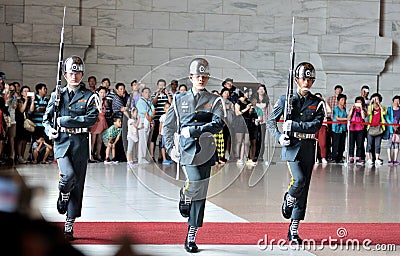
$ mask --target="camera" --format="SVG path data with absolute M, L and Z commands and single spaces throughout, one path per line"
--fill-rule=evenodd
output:
M 362 107 L 362 103 L 355 103 L 355 107 Z
M 164 93 L 166 89 L 167 88 L 162 88 L 160 92 L 163 92 Z
M 29 97 L 33 97 L 34 96 L 34 92 L 27 92 L 27 96 Z

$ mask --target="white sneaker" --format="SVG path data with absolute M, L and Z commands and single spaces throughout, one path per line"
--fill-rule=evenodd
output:
M 27 162 L 28 161 L 24 160 L 25 159 L 21 157 L 21 158 L 18 159 L 18 163 L 21 164 L 26 164 Z
M 243 165 L 244 163 L 244 161 L 239 159 L 238 161 L 237 159 L 237 164 L 239 165 Z
M 373 165 L 373 161 L 370 159 L 368 159 L 366 163 L 368 165 Z
M 375 161 L 375 165 L 379 166 L 383 164 L 383 161 L 379 159 L 376 159 Z
M 323 159 L 321 160 L 323 164 L 327 164 L 328 163 L 326 159 L 325 158 L 321 158 Z

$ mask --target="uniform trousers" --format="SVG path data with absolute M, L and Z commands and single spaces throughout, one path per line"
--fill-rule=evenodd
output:
M 306 210 L 307 202 L 308 195 L 312 172 L 315 161 L 314 157 L 315 153 L 315 140 L 303 140 L 306 142 L 302 142 L 300 149 L 295 160 L 293 161 L 287 161 L 287 163 L 292 180 L 291 181 L 288 188 L 288 193 L 292 196 L 296 198 L 296 202 L 293 208 L 291 219 L 304 220 Z
M 67 154 L 63 157 L 56 159 L 60 170 L 60 178 L 58 188 L 63 193 L 70 193 L 70 194 L 67 212 L 67 217 L 72 218 L 80 217 L 81 215 L 82 204 L 84 187 L 86 175 L 88 159 L 88 156 L 84 158 L 83 157 L 79 157 L 73 154 L 68 150 Z M 83 154 L 78 152 L 75 154 Z
M 207 193 L 209 181 L 211 166 L 207 164 L 199 166 L 187 165 L 182 167 L 184 172 L 186 176 L 186 180 L 184 190 L 184 194 L 192 199 L 191 207 L 188 222 L 188 226 L 200 227 L 203 225 L 204 213 Z

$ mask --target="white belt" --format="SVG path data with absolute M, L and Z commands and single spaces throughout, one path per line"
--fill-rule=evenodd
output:
M 311 134 L 303 133 L 294 132 L 293 135 L 293 137 L 300 139 L 313 139 L 317 138 L 315 136 L 315 134 Z
M 72 128 L 60 127 L 60 132 L 64 132 L 69 134 L 73 134 L 86 133 L 88 132 L 88 128 Z

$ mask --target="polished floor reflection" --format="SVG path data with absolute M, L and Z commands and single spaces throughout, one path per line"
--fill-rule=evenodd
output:
M 98 164 L 89 164 L 86 182 L 82 216 L 76 222 L 108 222 L 113 221 L 142 222 L 185 222 L 177 210 L 178 191 L 184 179 L 182 172 L 176 181 L 176 165 L 166 167 L 158 164 L 136 165 L 131 168 L 125 163 L 110 165 Z M 400 223 L 400 185 L 398 175 L 400 167 L 385 164 L 379 167 L 371 166 L 330 164 L 322 165 L 315 165 L 313 173 L 305 222 L 392 223 Z M 278 149 L 268 163 L 260 162 L 256 167 L 238 166 L 235 162 L 213 168 L 210 182 L 208 202 L 206 206 L 205 222 L 287 222 L 280 214 L 281 200 L 290 179 L 285 163 L 278 160 Z M 56 163 L 49 165 L 18 165 L 16 169 L 22 175 L 29 186 L 39 186 L 45 188 L 45 194 L 35 205 L 46 220 L 54 222 L 64 221 L 64 216 L 59 215 L 56 210 L 58 171 Z M 260 250 L 256 245 L 199 245 L 203 250 L 199 255 L 398 255 L 394 252 L 373 253 L 365 251 L 339 252 L 327 248 L 323 251 L 291 250 L 278 250 L 277 248 L 265 251 Z M 134 248 L 148 255 L 186 255 L 182 245 L 139 245 Z M 118 248 L 114 245 L 76 245 L 87 255 L 112 255 Z

